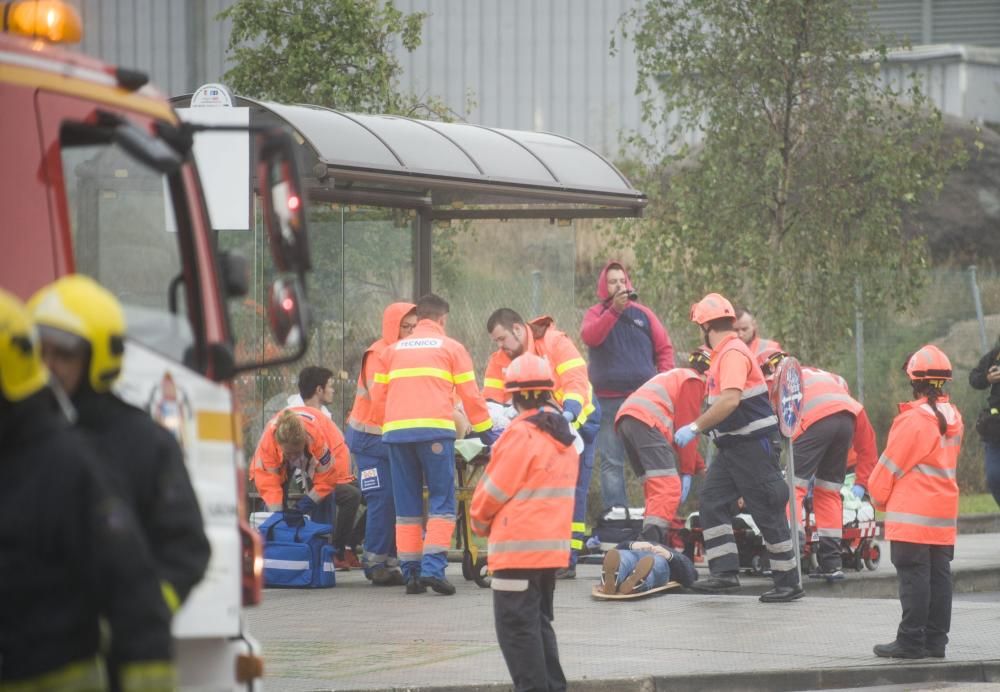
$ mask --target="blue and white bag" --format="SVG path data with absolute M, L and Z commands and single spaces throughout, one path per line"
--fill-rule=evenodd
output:
M 264 542 L 264 582 L 267 587 L 311 588 L 326 588 L 335 586 L 334 548 L 329 542 L 332 532 L 332 525 L 315 522 L 297 513 L 289 513 L 275 512 L 259 526 L 258 530 Z

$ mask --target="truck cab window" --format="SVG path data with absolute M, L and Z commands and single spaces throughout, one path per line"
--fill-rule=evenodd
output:
M 169 311 L 171 281 L 181 273 L 182 267 L 175 216 L 169 192 L 167 176 L 137 161 L 113 143 L 68 145 L 64 144 L 61 151 L 65 192 L 77 272 L 91 276 L 114 293 L 124 305 L 129 325 L 129 336 L 180 362 L 194 340 L 186 315 L 186 306 L 182 285 L 176 303 L 177 315 Z

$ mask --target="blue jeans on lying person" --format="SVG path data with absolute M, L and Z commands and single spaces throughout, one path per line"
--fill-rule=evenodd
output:
M 670 580 L 676 581 L 686 588 L 699 578 L 697 571 L 690 559 L 682 552 L 664 545 L 641 541 L 625 541 L 616 547 L 621 557 L 616 581 L 618 587 L 630 575 L 641 558 L 651 554 L 654 558 L 654 565 L 649 575 L 634 591 L 640 592 L 663 586 Z
M 663 556 L 645 551 L 636 551 L 623 549 L 619 550 L 620 562 L 618 573 L 616 579 L 616 584 L 618 588 L 633 571 L 640 560 L 647 555 L 652 555 L 654 560 L 653 566 L 647 577 L 634 588 L 633 593 L 638 593 L 650 590 L 667 584 L 670 579 L 670 564 Z

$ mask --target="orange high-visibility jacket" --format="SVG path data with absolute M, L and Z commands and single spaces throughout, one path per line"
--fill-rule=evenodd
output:
M 869 478 L 868 490 L 877 509 L 885 511 L 886 539 L 933 545 L 953 545 L 955 541 L 959 491 L 956 478 L 956 469 L 964 428 L 960 412 L 944 397 L 940 397 L 936 405 L 947 422 L 946 434 L 940 435 L 937 419 L 925 397 L 902 404 L 890 430 L 886 447 Z
M 474 493 L 469 514 L 472 530 L 479 535 L 488 536 L 488 565 L 491 570 L 560 568 L 568 566 L 575 491 L 580 459 L 571 442 L 560 442 L 527 419 L 539 413 L 538 408 L 519 413 L 494 445 L 490 460 Z
M 332 492 L 338 482 L 349 482 L 353 477 L 350 471 L 350 456 L 340 431 L 321 411 L 305 406 L 288 408 L 301 417 L 309 440 L 305 453 L 307 459 L 302 469 L 313 485 L 307 494 L 315 501 L 321 500 Z M 288 476 L 289 469 L 283 458 L 282 450 L 275 437 L 276 422 L 280 412 L 265 426 L 251 464 L 249 477 L 254 482 L 269 511 L 278 511 L 282 509 L 282 488 Z
M 673 443 L 674 431 L 694 421 L 700 414 L 706 391 L 705 377 L 692 368 L 682 367 L 655 375 L 621 403 L 615 424 L 624 416 L 629 416 L 657 429 L 669 443 Z M 678 470 L 681 474 L 692 475 L 705 466 L 698 449 L 698 445 L 692 444 L 680 449 L 673 447 L 678 459 Z
M 731 414 L 708 432 L 718 447 L 722 448 L 743 441 L 773 434 L 778 428 L 777 418 L 769 400 L 767 384 L 755 358 L 735 332 L 731 332 L 715 345 L 711 357 L 711 364 L 707 373 L 707 402 L 711 405 L 721 396 L 723 389 L 737 386 L 741 389 L 739 405 Z
M 839 375 L 811 367 L 802 367 L 802 397 L 800 413 L 800 424 L 793 439 L 797 439 L 815 422 L 838 412 L 847 411 L 856 417 L 863 406 L 850 395 L 846 382 Z
M 458 394 L 473 432 L 479 433 L 491 430 L 492 424 L 486 404 L 477 387 L 471 358 L 464 346 L 457 341 L 446 336 L 443 328 L 435 321 L 424 319 L 418 323 L 411 336 L 388 347 L 384 353 L 387 371 L 386 387 L 376 387 L 373 393 L 373 404 L 376 414 L 384 405 L 383 440 L 388 443 L 413 442 L 456 437 L 454 393 Z
M 384 386 L 387 382 L 387 372 L 383 354 L 388 347 L 397 342 L 402 321 L 415 307 L 413 303 L 399 302 L 388 305 L 383 313 L 382 324 L 382 338 L 372 344 L 363 355 L 360 373 L 358 378 L 356 395 L 353 406 L 348 418 L 348 426 L 357 431 L 380 436 L 384 410 L 376 412 L 373 405 L 371 392 L 378 386 Z
M 747 346 L 751 353 L 755 356 L 759 356 L 767 351 L 782 350 L 780 345 L 777 341 L 755 337 Z
M 535 354 L 547 360 L 554 371 L 556 385 L 555 398 L 565 409 L 567 402 L 576 402 L 568 407 L 578 415 L 574 425 L 579 429 L 595 410 L 592 390 L 585 361 L 573 342 L 565 333 L 555 329 L 553 318 L 543 315 L 529 322 L 525 352 Z M 504 380 L 506 369 L 511 360 L 502 349 L 498 349 L 491 355 L 485 371 L 483 397 L 501 403 L 508 403 L 511 397 L 504 389 Z
M 868 488 L 868 479 L 878 459 L 876 434 L 863 407 L 856 417 L 854 438 L 851 450 L 849 452 L 847 464 L 849 472 L 853 467 L 855 474 L 855 484 Z

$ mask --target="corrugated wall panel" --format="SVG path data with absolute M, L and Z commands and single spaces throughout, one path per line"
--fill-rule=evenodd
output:
M 635 90 L 636 61 L 630 43 L 620 44 L 617 56 L 609 56 L 609 41 L 619 17 L 642 0 L 396 0 L 396 6 L 405 13 L 423 11 L 431 14 L 424 23 L 422 45 L 411 55 L 397 41 L 393 48 L 401 63 L 400 88 L 423 97 L 435 96 L 444 100 L 448 107 L 471 122 L 509 128 L 548 130 L 569 136 L 613 157 L 618 154 L 620 132 L 643 131 Z M 145 70 L 162 90 L 170 94 L 187 93 L 206 81 L 221 81 L 227 66 L 225 54 L 231 26 L 214 18 L 235 0 L 71 0 L 80 8 L 85 28 L 83 51 L 113 62 Z M 1000 0 L 928 0 L 934 41 L 962 41 L 979 45 L 1000 45 Z M 870 16 L 885 30 L 921 42 L 925 0 L 881 0 Z M 465 111 L 468 93 L 478 105 L 467 115 Z M 950 99 L 942 86 L 931 80 L 941 99 Z M 200 52 L 189 55 L 190 45 Z
M 504 3 L 491 0 L 404 0 L 396 5 L 404 12 L 427 11 L 422 45 L 410 55 L 397 42 L 395 47 L 404 70 L 399 86 L 405 91 L 439 96 L 457 113 L 463 114 L 468 93 L 478 105 L 467 117 L 471 122 L 508 128 L 549 130 L 573 137 L 605 153 L 616 153 L 619 147 L 618 132 L 624 127 L 635 129 L 640 126 L 635 98 L 635 61 L 629 45 L 623 46 L 616 58 L 609 55 L 611 32 L 621 15 L 638 0 L 512 0 Z
M 962 43 L 986 46 L 1000 46 L 1000 0 L 934 0 L 932 15 L 932 40 L 936 43 Z
M 879 0 L 876 6 L 872 6 L 871 0 L 862 0 L 855 5 L 866 9 L 872 22 L 884 32 L 909 41 L 914 44 L 921 44 L 923 33 L 923 0 Z

